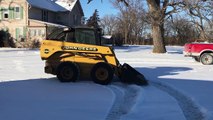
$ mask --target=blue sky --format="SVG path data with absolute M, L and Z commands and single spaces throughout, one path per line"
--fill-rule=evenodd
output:
M 88 18 L 89 18 L 94 12 L 96 8 L 99 12 L 99 14 L 100 18 L 107 14 L 116 14 L 118 11 L 114 8 L 110 2 L 110 0 L 102 0 L 102 3 L 101 0 L 94 0 L 89 4 L 87 4 L 88 0 L 80 0 L 84 13 L 85 17 Z

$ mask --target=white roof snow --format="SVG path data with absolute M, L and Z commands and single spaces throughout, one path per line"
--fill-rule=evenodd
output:
M 112 35 L 103 35 L 105 36 L 101 36 L 106 39 L 111 39 L 112 37 Z
M 56 0 L 56 2 L 55 3 L 65 8 L 70 11 L 73 9 L 77 1 L 78 0 L 72 0 L 67 3 L 67 2 L 60 0 Z
M 73 7 L 75 4 L 77 0 L 73 0 L 75 1 L 69 4 L 62 2 L 58 2 L 54 0 L 27 0 L 29 4 L 35 7 L 36 7 L 52 11 L 57 12 L 61 12 L 70 11 Z
M 38 20 L 32 19 L 28 19 L 33 22 L 49 25 L 52 26 L 62 27 L 60 28 L 69 27 L 64 25 L 54 23 L 46 22 Z

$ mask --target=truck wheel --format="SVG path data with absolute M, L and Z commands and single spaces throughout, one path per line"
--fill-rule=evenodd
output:
M 59 81 L 64 82 L 74 82 L 78 79 L 79 75 L 79 69 L 77 65 L 73 63 L 69 62 L 65 62 L 63 63 L 62 63 L 58 66 L 57 71 L 57 79 L 58 77 Z
M 112 68 L 109 64 L 101 62 L 102 63 L 99 63 L 95 64 L 91 71 L 91 77 L 95 83 L 102 84 L 102 85 L 106 85 L 110 83 L 112 81 L 114 73 Z
M 202 63 L 202 64 L 207 65 L 213 64 L 213 56 L 209 53 L 205 53 L 203 54 L 202 54 L 200 59 Z

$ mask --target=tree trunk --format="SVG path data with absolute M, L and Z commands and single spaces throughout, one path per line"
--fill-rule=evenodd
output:
M 148 5 L 149 7 L 149 11 L 151 19 L 152 30 L 153 40 L 154 47 L 153 49 L 153 53 L 165 53 L 166 51 L 165 45 L 164 42 L 164 23 L 165 13 L 161 11 L 161 9 L 160 0 L 147 0 Z
M 124 44 L 128 44 L 128 30 L 129 29 L 125 28 L 124 33 Z
M 162 29 L 163 29 L 163 25 L 159 26 L 161 25 L 152 25 L 153 40 L 154 48 L 153 49 L 153 53 L 165 53 L 166 51 L 165 45 L 164 42 L 164 36 L 163 38 L 164 33 Z

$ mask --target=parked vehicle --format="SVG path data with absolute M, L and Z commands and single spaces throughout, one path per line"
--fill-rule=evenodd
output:
M 207 65 L 213 64 L 213 43 L 187 43 L 189 44 L 185 44 L 184 49 L 184 56 L 187 57 L 193 57 L 197 62 L 201 62 L 202 64 Z

